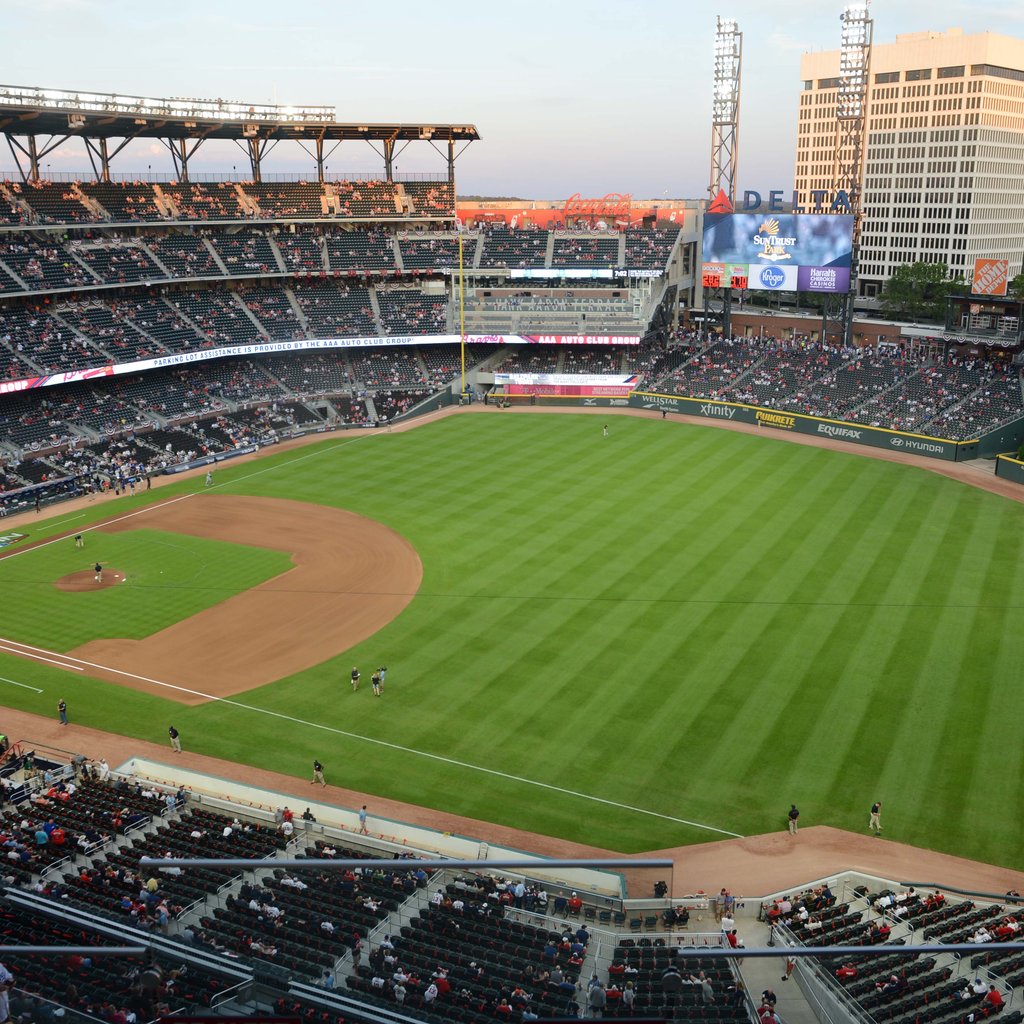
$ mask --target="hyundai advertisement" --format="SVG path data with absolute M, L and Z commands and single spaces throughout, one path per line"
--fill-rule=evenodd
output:
M 752 290 L 825 292 L 842 293 L 849 291 L 852 245 L 853 217 L 844 215 L 742 214 L 705 214 L 703 238 L 704 287 L 736 286 L 738 265 L 747 265 L 747 287 Z M 728 281 L 715 270 L 726 265 L 731 268 Z

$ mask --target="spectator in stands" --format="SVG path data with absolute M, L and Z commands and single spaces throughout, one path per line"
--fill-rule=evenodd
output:
M 988 991 L 983 1000 L 983 1008 L 986 1014 L 998 1013 L 1002 1008 L 1005 1003 L 1002 996 L 995 985 L 990 985 Z

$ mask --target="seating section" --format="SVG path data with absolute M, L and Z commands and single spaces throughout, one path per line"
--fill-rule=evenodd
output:
M 374 395 L 374 404 L 379 418 L 383 419 L 392 420 L 405 413 L 416 404 L 429 396 L 430 390 L 423 388 L 411 390 L 397 390 L 391 389 L 379 391 Z
M 748 1019 L 742 991 L 737 988 L 735 976 L 727 964 L 709 957 L 690 958 L 677 962 L 674 949 L 665 945 L 661 939 L 626 939 L 616 946 L 613 957 L 613 970 L 609 977 L 609 1001 L 605 1011 L 606 1017 L 663 1016 L 679 1020 L 716 1020 L 741 1022 Z M 677 992 L 664 984 L 665 970 L 677 965 L 683 980 Z M 632 1012 L 622 1005 L 621 992 L 628 983 L 636 993 Z M 708 979 L 714 1003 L 707 1002 L 700 979 Z
M 275 239 L 282 256 L 286 269 L 290 273 L 303 274 L 319 274 L 326 270 L 324 236 L 322 232 L 314 230 L 295 230 L 276 235 Z
M 407 271 L 448 269 L 457 268 L 459 264 L 459 248 L 457 238 L 450 235 L 442 236 L 419 237 L 415 236 L 399 237 L 398 243 L 403 265 Z
M 124 241 L 118 240 L 99 244 L 85 244 L 71 243 L 71 253 L 87 265 L 96 277 L 105 284 L 122 285 L 151 281 L 166 278 L 164 272 L 140 246 Z
M 281 271 L 266 235 L 258 231 L 244 229 L 233 233 L 218 233 L 210 236 L 211 243 L 232 276 L 277 273 Z
M 256 202 L 263 216 L 277 218 L 318 218 L 324 216 L 324 209 L 321 200 L 323 193 L 322 186 L 316 183 L 298 182 L 285 182 L 273 184 L 248 182 L 242 186 L 243 191 Z
M 306 319 L 311 336 L 319 338 L 329 338 L 351 336 L 373 336 L 377 334 L 369 292 L 364 288 L 349 288 L 332 284 L 311 283 L 299 285 L 297 282 L 293 290 L 296 299 Z
M 4 187 L 17 199 L 27 203 L 34 213 L 36 222 L 43 224 L 74 224 L 96 221 L 98 217 L 82 201 L 76 185 L 41 181 L 39 182 L 3 182 Z
M 446 294 L 427 295 L 417 291 L 392 289 L 378 291 L 381 326 L 385 335 L 407 334 L 412 335 L 425 334 L 425 335 L 446 333 L 448 304 Z
M 257 324 L 245 311 L 233 293 L 205 292 L 182 292 L 171 300 L 175 309 L 199 328 L 211 347 L 253 344 L 263 339 Z
M 183 969 L 183 964 L 161 953 L 151 958 L 134 957 L 72 956 L 63 960 L 57 970 L 53 962 L 33 956 L 5 953 L 4 964 L 15 977 L 17 987 L 10 997 L 11 1017 L 15 1020 L 57 1020 L 52 1006 L 38 1001 L 43 999 L 67 1008 L 73 1020 L 128 1020 L 148 1021 L 174 1013 L 188 1012 L 193 1007 L 209 1008 L 233 982 L 221 975 L 192 964 Z M 121 944 L 95 928 L 63 922 L 59 917 L 22 906 L 7 899 L 0 899 L 0 929 L 5 945 L 63 945 L 97 947 Z
M 154 199 L 153 185 L 141 182 L 127 183 L 114 183 L 84 182 L 79 187 L 83 194 L 97 203 L 110 215 L 110 219 L 116 222 L 158 221 L 164 219 Z
M 145 242 L 147 246 L 167 269 L 171 276 L 177 278 L 190 278 L 223 277 L 223 273 L 202 236 L 190 233 L 176 233 L 162 236 L 145 236 Z
M 594 236 L 587 234 L 555 234 L 552 262 L 552 267 L 583 268 L 615 268 L 619 263 L 619 237 Z
M 273 340 L 283 340 L 303 337 L 305 333 L 285 291 L 281 289 L 251 288 L 240 293 L 243 302 L 260 324 L 268 336 Z
M 413 213 L 420 216 L 433 217 L 452 217 L 455 213 L 455 194 L 454 185 L 447 181 L 417 181 L 402 184 L 396 187 L 411 200 Z
M 665 229 L 640 229 L 630 228 L 625 232 L 626 254 L 626 266 L 630 268 L 654 270 L 665 270 L 671 253 L 680 233 L 679 228 Z
M 489 230 L 484 234 L 483 251 L 480 262 L 480 267 L 533 268 L 539 268 L 545 266 L 548 231 L 530 229 L 514 230 L 503 227 L 496 227 Z
M 364 270 L 379 271 L 395 271 L 396 267 L 392 237 L 384 232 L 346 231 L 338 231 L 325 233 L 329 267 L 333 271 Z
M 245 220 L 251 219 L 249 213 L 242 207 L 236 187 L 230 183 L 209 184 L 189 183 L 175 183 L 171 185 L 158 186 L 177 212 L 178 219 L 206 221 Z
M 92 273 L 88 267 L 74 259 L 67 249 L 51 239 L 38 243 L 25 235 L 0 235 L 0 261 L 31 290 L 67 289 L 90 286 L 100 283 L 98 275 Z

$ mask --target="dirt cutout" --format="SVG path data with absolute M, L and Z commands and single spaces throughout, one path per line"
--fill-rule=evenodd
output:
M 290 552 L 294 568 L 141 640 L 94 639 L 68 653 L 87 663 L 86 672 L 91 676 L 193 705 L 269 683 L 320 663 L 373 635 L 396 617 L 412 600 L 422 580 L 422 564 L 411 543 L 384 525 L 343 510 L 281 499 L 200 493 L 185 500 L 147 509 L 144 516 L 102 526 L 102 532 L 120 532 L 143 527 Z
M 97 582 L 95 570 L 84 570 L 69 574 L 54 582 L 54 586 L 59 590 L 72 593 L 89 592 L 105 589 L 121 583 L 126 579 L 125 574 L 117 570 L 114 570 L 104 567 L 101 580 Z

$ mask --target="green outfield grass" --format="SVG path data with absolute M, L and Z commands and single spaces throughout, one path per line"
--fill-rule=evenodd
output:
M 923 470 L 777 440 L 655 420 L 611 417 L 609 439 L 595 416 L 494 414 L 452 417 L 404 434 L 350 435 L 217 473 L 221 490 L 336 505 L 382 520 L 415 543 L 425 566 L 420 593 L 404 613 L 371 640 L 321 666 L 240 696 L 240 703 L 191 708 L 0 655 L 0 675 L 44 688 L 43 696 L 0 683 L 7 704 L 49 714 L 61 688 L 75 721 L 163 742 L 169 718 L 180 728 L 187 748 L 306 777 L 314 755 L 326 763 L 328 782 L 627 852 L 722 838 L 682 820 L 744 834 L 781 829 L 790 801 L 800 805 L 803 824 L 829 824 L 866 833 L 869 804 L 881 798 L 887 837 L 1010 866 L 1023 867 L 1022 748 L 1015 735 L 1023 709 L 1024 507 Z M 382 660 L 391 667 L 384 699 L 372 698 L 368 674 Z M 202 485 L 191 480 L 134 500 L 133 506 Z M 344 680 L 353 662 L 364 671 L 364 688 L 354 696 Z M 97 603 L 96 634 L 112 632 Z
M 143 528 L 140 517 L 138 529 L 114 533 L 88 532 L 85 549 L 77 549 L 72 538 L 26 550 L 13 558 L 0 560 L 0 588 L 11 600 L 5 601 L 0 632 L 4 637 L 64 652 L 95 638 L 141 639 L 292 568 L 288 553 Z M 58 591 L 53 582 L 72 573 L 91 568 L 98 562 L 125 575 L 125 582 L 96 592 Z

